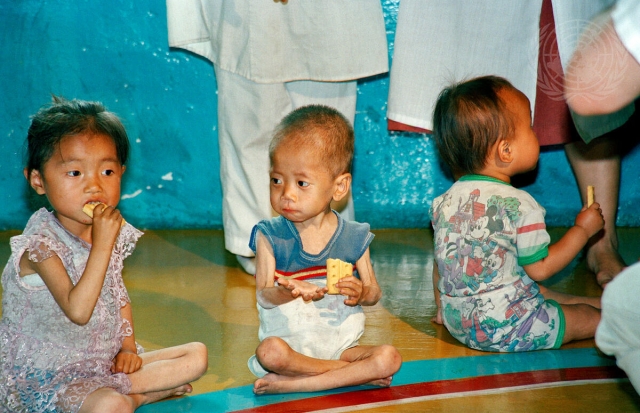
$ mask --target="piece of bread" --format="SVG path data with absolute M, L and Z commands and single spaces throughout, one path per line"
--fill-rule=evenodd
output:
M 328 294 L 340 294 L 339 289 L 335 285 L 340 279 L 349 276 L 353 274 L 353 265 L 350 263 L 342 261 L 338 259 L 327 259 L 327 280 Z
M 88 203 L 83 206 L 83 212 L 90 217 L 93 218 L 93 212 L 96 206 L 99 205 L 100 205 L 100 203 L 92 204 Z M 122 218 L 121 227 L 125 225 L 126 221 L 123 219 Z
M 594 186 L 589 185 L 587 188 L 588 189 L 587 200 L 588 207 L 589 207 L 594 203 L 595 199 L 594 190 Z

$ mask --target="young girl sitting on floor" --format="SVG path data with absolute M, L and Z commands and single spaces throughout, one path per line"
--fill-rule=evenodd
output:
M 34 116 L 28 134 L 28 162 L 24 175 L 38 195 L 45 195 L 53 210 L 41 209 L 32 215 L 23 233 L 11 239 L 11 256 L 2 276 L 3 297 L 2 320 L 0 324 L 0 404 L 5 412 L 132 412 L 140 405 L 192 391 L 189 382 L 199 378 L 207 368 L 207 351 L 202 343 L 193 343 L 146 353 L 135 343 L 130 301 L 121 276 L 124 259 L 131 254 L 142 233 L 124 221 L 116 207 L 120 198 L 121 182 L 129 147 L 127 135 L 119 119 L 98 103 L 54 98 L 54 103 Z M 87 203 L 95 206 L 92 218 L 82 211 Z
M 328 107 L 313 105 L 297 109 L 285 117 L 278 126 L 270 146 L 271 176 L 270 196 L 272 208 L 281 216 L 261 222 L 254 227 L 249 246 L 256 252 L 256 287 L 260 322 L 259 337 L 261 342 L 248 364 L 251 371 L 259 378 L 254 385 L 255 394 L 312 391 L 362 384 L 388 386 L 401 364 L 401 356 L 391 344 L 372 347 L 357 345 L 364 330 L 365 318 L 361 305 L 375 305 L 382 295 L 371 264 L 368 246 L 373 238 L 368 224 L 344 221 L 330 206 L 332 200 L 339 201 L 348 194 L 351 182 L 350 171 L 354 148 L 353 128 L 337 110 Z M 329 295 L 326 283 L 326 261 L 331 258 L 345 261 L 355 266 L 354 275 L 341 278 L 337 285 L 340 295 Z
M 598 203 L 582 208 L 574 224 L 557 243 L 551 245 L 544 221 L 545 210 L 527 193 L 511 186 L 511 177 L 535 169 L 539 155 L 538 141 L 532 129 L 530 104 L 526 96 L 502 78 L 486 76 L 448 87 L 440 94 L 434 112 L 434 137 L 441 157 L 458 179 L 446 193 L 434 200 L 430 210 L 435 242 L 434 290 L 438 311 L 436 322 L 443 323 L 454 337 L 471 348 L 489 351 L 518 351 L 555 348 L 569 341 L 593 337 L 600 318 L 600 298 L 572 296 L 552 291 L 536 283 L 557 273 L 573 260 L 591 237 L 603 228 L 603 219 Z

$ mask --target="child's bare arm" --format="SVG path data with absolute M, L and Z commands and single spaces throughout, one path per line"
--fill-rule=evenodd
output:
M 440 298 L 440 293 L 438 288 L 439 278 L 440 278 L 439 273 L 438 267 L 435 259 L 433 263 L 432 282 L 433 286 L 434 298 L 436 306 L 436 313 L 435 317 L 433 317 L 431 321 L 439 324 L 443 324 L 442 313 Z
M 369 248 L 365 252 L 356 263 L 356 265 L 360 279 L 350 276 L 342 278 L 336 285 L 340 290 L 340 294 L 348 296 L 344 303 L 347 305 L 354 306 L 358 304 L 368 306 L 375 305 L 381 297 L 382 293 L 376 278 L 371 262 Z
M 119 231 L 122 218 L 117 209 L 109 208 L 101 211 L 94 216 L 93 233 L 93 243 L 84 272 L 78 283 L 74 286 L 60 258 L 56 255 L 39 262 L 30 261 L 26 252 L 21 259 L 21 275 L 36 273 L 40 276 L 56 301 L 67 317 L 73 322 L 80 325 L 86 324 L 90 319 L 100 294 L 114 245 Z
M 256 297 L 259 304 L 264 308 L 273 308 L 277 306 L 291 301 L 299 297 L 307 301 L 321 299 L 326 291 L 326 288 L 320 288 L 312 284 L 303 281 L 293 280 L 280 280 L 278 286 L 275 285 L 275 259 L 272 247 L 266 238 L 260 233 L 258 233 L 256 253 Z
M 528 275 L 535 281 L 542 281 L 547 279 L 557 273 L 569 264 L 585 246 L 590 238 L 597 233 L 603 228 L 604 221 L 600 207 L 598 203 L 594 203 L 588 208 L 583 208 L 576 218 L 575 224 L 565 234 L 559 241 L 549 246 L 548 256 L 537 262 L 523 267 Z
M 142 366 L 142 358 L 137 353 L 137 349 L 135 341 L 135 336 L 132 331 L 132 334 L 124 338 L 122 346 L 115 358 L 112 368 L 112 373 L 120 373 L 120 372 L 128 374 L 138 371 Z M 133 331 L 133 324 L 131 306 L 129 302 L 123 307 L 121 309 L 121 314 L 124 319 L 128 320 Z

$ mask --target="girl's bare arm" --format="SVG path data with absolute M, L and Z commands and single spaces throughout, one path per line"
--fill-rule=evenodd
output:
M 40 276 L 58 304 L 68 318 L 73 322 L 80 325 L 85 325 L 90 319 L 100 294 L 116 238 L 119 231 L 122 218 L 117 210 L 110 209 L 118 213 L 97 214 L 94 218 L 93 233 L 93 243 L 85 269 L 78 283 L 74 286 L 60 258 L 56 255 L 37 263 L 28 259 L 28 253 L 23 254 L 20 261 L 21 275 L 36 273 Z

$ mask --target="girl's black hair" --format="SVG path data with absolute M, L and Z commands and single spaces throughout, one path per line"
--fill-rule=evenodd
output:
M 68 100 L 54 95 L 52 104 L 41 109 L 32 117 L 32 121 L 28 131 L 27 142 L 27 161 L 26 168 L 29 176 L 33 170 L 41 171 L 44 164 L 50 159 L 61 140 L 66 136 L 87 132 L 103 134 L 112 138 L 116 147 L 116 152 L 120 163 L 124 165 L 127 161 L 129 149 L 129 140 L 125 129 L 119 118 L 113 113 L 108 111 L 101 103 L 81 100 Z

